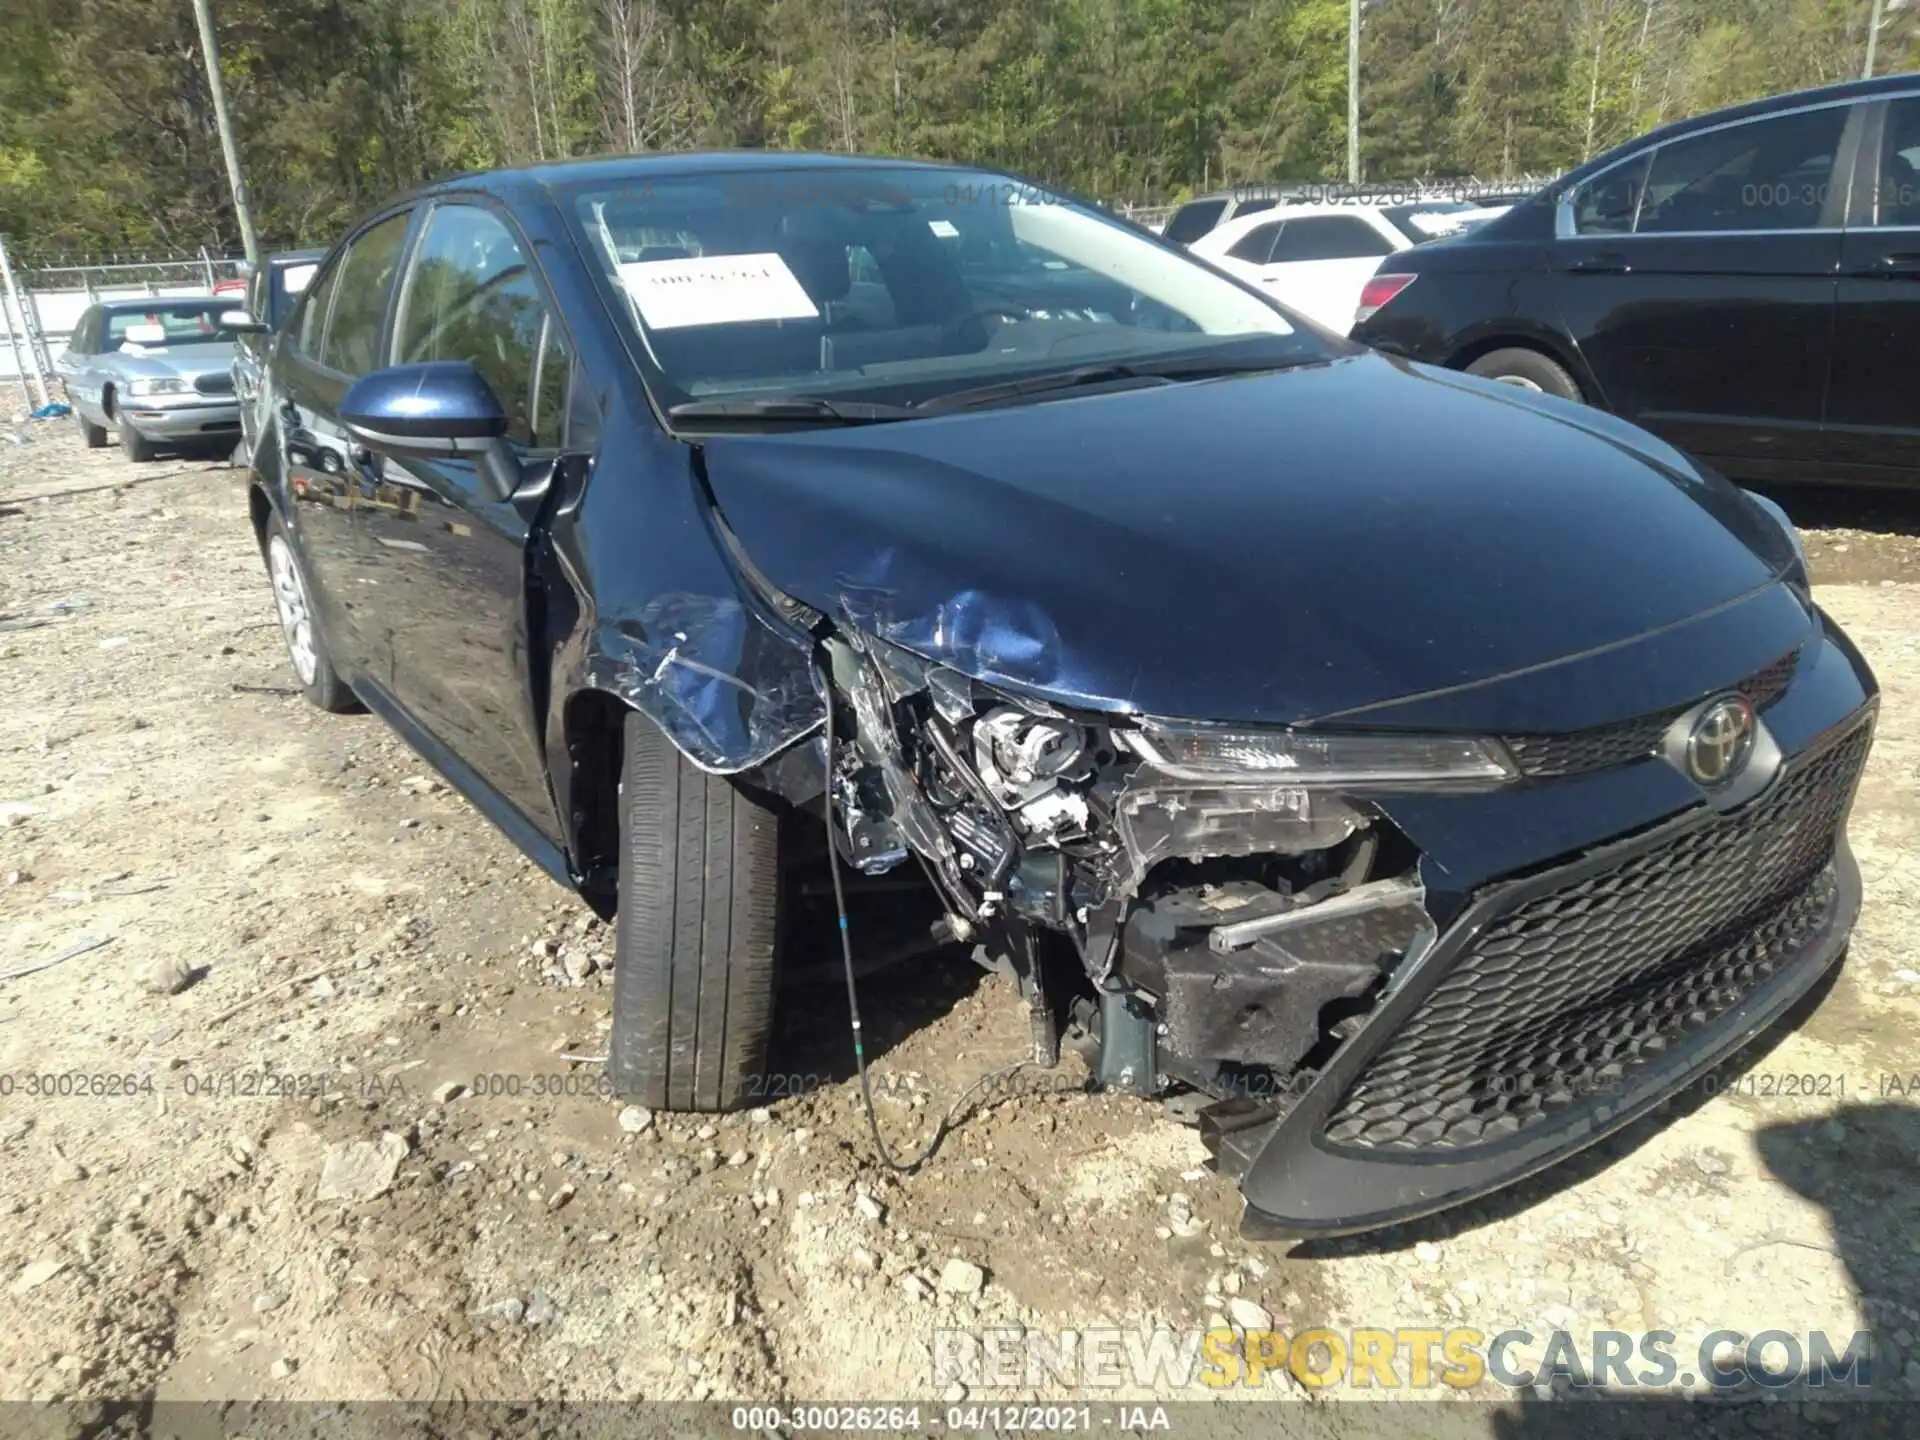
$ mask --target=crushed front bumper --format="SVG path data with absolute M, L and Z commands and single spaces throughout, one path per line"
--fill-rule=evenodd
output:
M 1240 1172 L 1251 1225 L 1274 1236 L 1334 1235 L 1372 1229 L 1448 1208 L 1544 1169 L 1651 1110 L 1771 1025 L 1819 980 L 1844 950 L 1862 898 L 1859 874 L 1844 840 L 1844 823 L 1872 735 L 1870 707 L 1794 757 L 1762 796 L 1728 813 L 1699 808 L 1564 864 L 1485 888 L 1404 971 L 1358 1031 L 1279 1120 L 1220 1137 L 1222 1167 Z

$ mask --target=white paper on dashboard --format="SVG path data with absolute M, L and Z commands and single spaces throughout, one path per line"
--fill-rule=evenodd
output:
M 818 317 L 819 311 L 782 258 L 774 252 L 623 262 L 618 269 L 622 283 L 635 302 L 644 323 L 654 329 Z

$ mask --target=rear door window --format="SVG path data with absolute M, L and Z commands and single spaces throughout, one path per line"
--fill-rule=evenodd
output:
M 1920 227 L 1920 98 L 1907 98 L 1892 102 L 1887 110 L 1875 202 L 1874 223 L 1882 227 Z
M 337 261 L 320 277 L 305 298 L 300 310 L 297 332 L 296 347 L 300 353 L 316 361 L 320 358 L 329 311 L 342 267 Z
M 95 338 L 99 327 L 100 307 L 94 306 L 85 311 L 75 325 L 70 337 L 68 348 L 74 355 L 86 355 L 95 353 L 96 347 Z
M 1304 217 L 1288 221 L 1272 251 L 1271 263 L 1296 262 L 1385 256 L 1394 252 L 1394 246 L 1365 221 L 1353 216 L 1328 215 Z
M 1267 264 L 1275 242 L 1281 232 L 1284 222 L 1276 221 L 1256 226 L 1232 245 L 1226 253 L 1231 258 L 1253 264 Z
M 1848 115 L 1848 106 L 1832 106 L 1745 122 L 1665 144 L 1654 153 L 1635 233 L 1761 232 L 1818 228 L 1828 198 L 1835 156 Z
M 1166 226 L 1163 238 L 1182 244 L 1187 244 L 1207 233 L 1217 224 L 1225 209 L 1225 199 L 1216 199 L 1192 202 L 1176 211 Z
M 338 270 L 337 296 L 319 357 L 322 364 L 347 375 L 360 376 L 379 368 L 380 336 L 410 216 L 404 212 L 382 221 L 356 238 Z
M 1606 171 L 1583 184 L 1574 193 L 1570 206 L 1574 235 L 1602 235 L 1631 233 L 1652 152 L 1648 152 Z

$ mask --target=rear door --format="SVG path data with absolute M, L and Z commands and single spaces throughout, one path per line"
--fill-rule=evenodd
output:
M 383 583 L 395 648 L 392 688 L 397 700 L 436 741 L 551 839 L 560 840 L 531 698 L 525 550 L 541 484 L 558 457 L 567 420 L 573 354 L 526 244 L 503 213 L 480 203 L 439 203 L 430 212 L 400 297 L 391 357 L 394 364 L 467 359 L 485 377 L 510 419 L 508 435 L 527 481 L 522 494 L 499 501 L 486 495 L 474 459 L 384 459 L 374 497 L 359 516 L 383 556 Z
M 1741 474 L 1787 473 L 1820 451 L 1845 198 L 1835 171 L 1858 137 L 1856 108 L 1840 102 L 1738 121 L 1671 141 L 1594 177 L 1562 199 L 1551 262 L 1555 296 L 1567 327 L 1602 389 L 1605 407 Z
M 335 661 L 348 675 L 386 686 L 391 664 L 390 607 L 383 603 L 381 568 L 351 516 L 371 498 L 372 482 L 364 455 L 351 444 L 339 419 L 340 402 L 356 378 L 378 367 L 389 300 L 413 213 L 405 210 L 383 217 L 360 231 L 319 277 L 289 321 L 287 332 L 274 352 L 271 397 L 286 486 L 297 503 L 299 541 L 327 644 Z
M 1852 207 L 1842 249 L 1826 427 L 1835 480 L 1920 482 L 1920 403 L 1913 380 L 1916 359 L 1920 357 L 1920 94 L 1874 104 L 1856 173 Z
M 1261 284 L 1275 299 L 1342 335 L 1352 327 L 1361 292 L 1384 258 L 1402 248 L 1359 214 L 1331 214 L 1287 218 L 1261 273 Z

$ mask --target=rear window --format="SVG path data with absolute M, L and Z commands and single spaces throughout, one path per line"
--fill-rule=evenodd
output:
M 1181 244 L 1188 244 L 1211 231 L 1219 221 L 1227 205 L 1224 199 L 1191 202 L 1178 210 L 1170 219 L 1163 233 L 1166 239 Z
M 152 343 L 173 347 L 196 344 L 229 342 L 232 336 L 218 327 L 218 316 L 232 306 L 230 301 L 196 301 L 177 303 L 156 302 L 136 310 L 116 310 L 107 315 L 105 350 L 114 350 L 125 342 L 129 328 L 157 326 L 164 332 L 165 340 Z
M 1478 210 L 1478 205 L 1466 202 L 1436 202 L 1423 204 L 1409 204 L 1383 207 L 1380 214 L 1399 232 L 1415 243 L 1420 243 L 1459 231 L 1463 226 L 1458 217 Z

